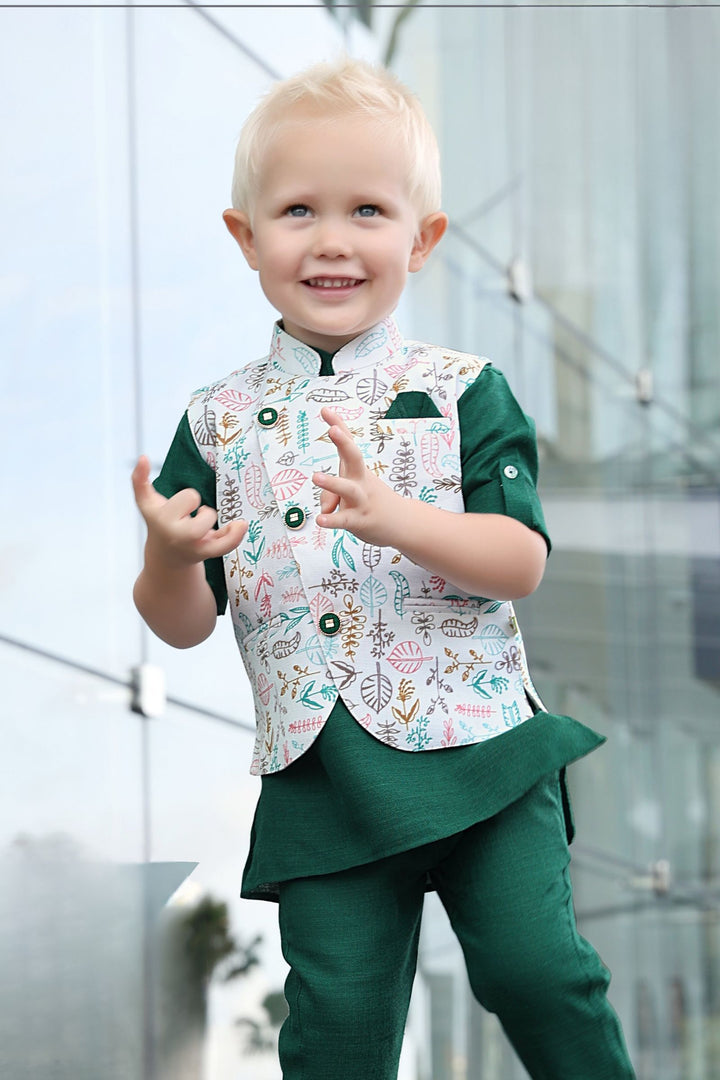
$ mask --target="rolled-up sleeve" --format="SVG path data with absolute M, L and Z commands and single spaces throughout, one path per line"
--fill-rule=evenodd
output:
M 216 486 L 216 473 L 202 457 L 193 438 L 186 413 L 182 417 L 160 472 L 153 484 L 156 490 L 166 498 L 170 498 L 179 491 L 189 487 L 198 491 L 204 505 L 217 509 Z M 206 579 L 215 597 L 218 614 L 224 614 L 227 604 L 227 594 L 222 557 L 204 561 Z
M 501 372 L 488 363 L 459 399 L 458 406 L 461 437 L 462 486 L 466 512 L 505 514 L 514 518 L 543 535 L 550 552 L 551 544 L 537 490 L 538 460 L 534 421 L 523 412 Z

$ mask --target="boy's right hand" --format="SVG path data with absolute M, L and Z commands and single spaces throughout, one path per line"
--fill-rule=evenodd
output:
M 203 505 L 199 493 L 192 489 L 183 489 L 168 499 L 155 490 L 149 479 L 150 465 L 148 458 L 142 455 L 131 475 L 135 501 L 147 525 L 148 531 L 146 554 L 161 561 L 168 569 L 179 569 L 227 554 L 239 545 L 247 530 L 249 524 L 243 520 L 231 521 L 216 530 L 217 513 L 213 508 Z M 190 515 L 197 509 L 195 516 Z

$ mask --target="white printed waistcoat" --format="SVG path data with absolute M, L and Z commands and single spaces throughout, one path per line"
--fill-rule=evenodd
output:
M 340 693 L 351 715 L 377 739 L 400 750 L 416 751 L 470 744 L 491 738 L 526 720 L 541 704 L 530 680 L 521 636 L 511 603 L 471 596 L 392 550 L 364 543 L 345 530 L 321 529 L 315 522 L 320 493 L 311 480 L 313 471 L 337 471 L 338 458 L 319 409 L 330 403 L 348 425 L 370 468 L 403 496 L 423 500 L 449 511 L 463 513 L 457 401 L 487 361 L 438 347 L 402 341 L 393 319 L 387 319 L 342 348 L 333 359 L 334 375 L 319 377 L 320 358 L 314 351 L 275 325 L 269 356 L 194 394 L 187 412 L 191 431 L 201 454 L 216 472 L 219 522 L 245 518 L 250 526 L 240 546 L 225 558 L 225 572 L 235 634 L 254 695 L 258 728 L 251 773 L 266 774 L 282 770 L 306 751 L 321 731 Z M 417 390 L 430 397 L 442 415 L 408 419 L 384 419 L 396 395 Z

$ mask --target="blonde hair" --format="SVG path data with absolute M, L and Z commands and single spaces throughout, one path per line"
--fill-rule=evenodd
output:
M 258 192 L 260 171 L 263 155 L 275 135 L 286 123 L 292 123 L 291 110 L 299 107 L 324 119 L 356 113 L 388 125 L 398 134 L 400 147 L 406 151 L 409 193 L 420 220 L 441 207 L 441 184 L 439 151 L 435 135 L 418 99 L 388 70 L 359 60 L 345 58 L 331 63 L 320 63 L 274 85 L 261 100 L 243 125 L 236 152 L 232 188 L 232 206 L 251 215 Z

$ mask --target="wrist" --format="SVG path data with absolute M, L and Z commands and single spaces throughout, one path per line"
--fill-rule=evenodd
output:
M 385 546 L 392 547 L 415 562 L 411 552 L 417 548 L 417 543 L 428 524 L 425 515 L 428 510 L 436 509 L 418 499 L 402 496 L 395 494 L 396 504 L 392 506 L 391 511 L 387 516 L 388 526 Z
M 204 576 L 204 570 L 202 561 L 190 561 L 175 551 L 167 545 L 158 545 L 148 536 L 144 551 L 144 570 L 155 579 L 166 579 L 170 582 L 199 575 Z

